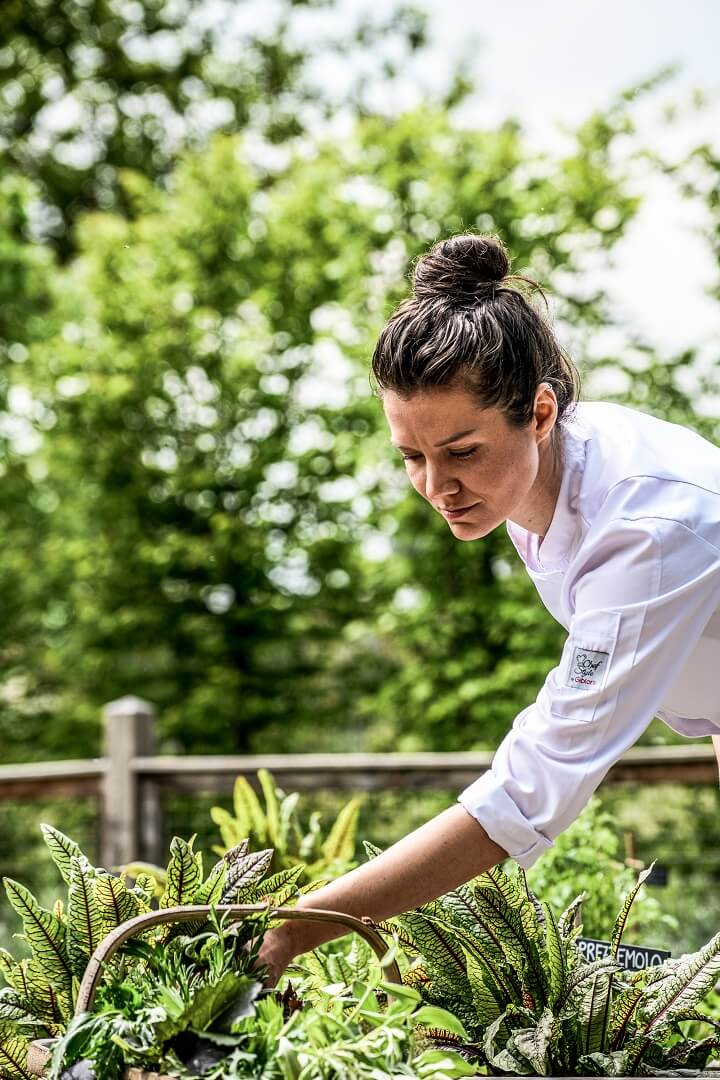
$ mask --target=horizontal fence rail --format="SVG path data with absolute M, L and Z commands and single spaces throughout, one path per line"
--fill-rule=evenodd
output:
M 84 761 L 53 761 L 0 766 L 0 800 L 95 796 L 101 807 L 103 864 L 114 867 L 141 857 L 155 862 L 161 855 L 161 795 L 188 792 L 220 796 L 231 792 L 235 778 L 241 775 L 254 782 L 258 768 L 269 769 L 283 786 L 302 791 L 342 789 L 369 792 L 385 790 L 462 789 L 491 767 L 493 752 L 340 753 L 322 754 L 182 756 L 153 754 L 154 707 L 137 698 L 128 697 L 107 705 L 104 711 L 106 756 Z M 712 746 L 690 744 L 681 746 L 631 748 L 609 771 L 603 783 L 677 783 L 718 784 L 718 767 Z

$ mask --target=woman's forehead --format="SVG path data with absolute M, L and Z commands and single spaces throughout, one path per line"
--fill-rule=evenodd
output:
M 407 436 L 420 437 L 434 444 L 443 441 L 452 441 L 470 432 L 490 433 L 496 429 L 498 421 L 502 422 L 502 415 L 497 408 L 480 408 L 468 390 L 433 388 L 417 392 L 410 396 L 400 395 L 388 390 L 383 396 L 383 405 L 394 443 L 402 443 Z

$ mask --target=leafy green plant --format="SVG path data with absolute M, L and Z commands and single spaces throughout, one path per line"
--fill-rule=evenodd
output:
M 630 1075 L 702 1068 L 720 1045 L 720 1022 L 695 1009 L 720 974 L 720 933 L 700 950 L 628 978 L 616 958 L 633 901 L 649 871 L 644 871 L 626 898 L 612 932 L 609 956 L 586 963 L 578 950 L 580 896 L 557 918 L 548 904 L 540 902 L 529 887 L 523 871 L 514 880 L 498 866 L 433 903 L 393 919 L 383 927 L 415 959 L 404 978 L 429 1004 L 441 1003 L 464 1025 L 464 1036 L 436 1033 L 440 1044 L 460 1048 L 491 1074 L 572 1075 Z M 682 1026 L 686 1021 L 701 1022 L 710 1028 L 710 1035 L 701 1039 L 690 1038 Z M 371 856 L 378 851 L 367 844 Z
M 10 905 L 22 921 L 23 932 L 19 936 L 31 954 L 18 960 L 5 950 L 0 950 L 0 971 L 6 985 L 0 992 L 0 1076 L 14 1080 L 26 1077 L 27 1048 L 32 1038 L 56 1036 L 64 1032 L 73 1014 L 80 979 L 95 949 L 106 935 L 119 924 L 150 909 L 157 882 L 150 874 L 139 873 L 131 886 L 127 878 L 114 876 L 105 869 L 93 866 L 75 842 L 50 825 L 42 825 L 42 833 L 53 860 L 67 888 L 66 896 L 56 901 L 51 910 L 42 907 L 30 891 L 10 877 L 3 880 Z M 194 852 L 192 843 L 175 836 L 170 846 L 170 855 L 159 900 L 161 909 L 186 904 L 220 904 L 253 903 L 268 899 L 276 906 L 288 902 L 297 891 L 303 867 L 299 866 L 266 877 L 273 851 L 250 852 L 247 840 L 233 847 L 204 875 L 202 852 Z M 155 946 L 172 937 L 174 930 L 162 926 L 152 931 L 149 940 Z
M 252 847 L 270 847 L 274 849 L 273 868 L 277 870 L 289 869 L 303 864 L 308 880 L 337 876 L 354 867 L 358 817 L 361 804 L 360 798 L 352 798 L 341 810 L 327 835 L 323 835 L 321 814 L 317 811 L 310 814 L 307 824 L 303 826 L 298 811 L 300 797 L 298 793 L 285 794 L 276 784 L 269 770 L 260 769 L 257 774 L 264 799 L 264 807 L 250 784 L 243 776 L 236 779 L 233 792 L 233 814 L 221 807 L 212 807 L 211 818 L 218 825 L 224 847 L 217 846 L 212 849 L 220 855 L 247 837 Z
M 83 1059 L 102 1080 L 118 1080 L 126 1066 L 136 1065 L 190 1080 L 200 1076 L 221 1080 L 301 1080 L 321 1080 L 351 1076 L 360 1080 L 393 1080 L 399 1076 L 421 1080 L 450 1080 L 473 1073 L 461 1055 L 425 1045 L 413 1034 L 419 1024 L 433 1024 L 459 1030 L 454 1018 L 443 1010 L 422 1005 L 419 993 L 403 987 L 389 1003 L 386 995 L 398 989 L 378 981 L 327 986 L 317 994 L 314 1008 L 307 1010 L 291 990 L 262 994 L 262 985 L 250 971 L 253 950 L 237 953 L 221 923 L 216 920 L 207 938 L 175 938 L 173 950 L 161 950 L 161 959 L 150 956 L 140 978 L 117 980 L 104 988 L 102 1008 L 97 1014 L 80 1016 L 54 1051 L 52 1074 Z M 206 968 L 208 952 L 215 957 L 215 976 L 209 981 L 204 970 L 197 971 L 198 957 Z
M 532 890 L 555 910 L 564 910 L 581 891 L 587 894 L 582 906 L 583 933 L 591 937 L 605 939 L 626 894 L 633 886 L 636 874 L 621 858 L 621 838 L 615 821 L 603 807 L 601 800 L 595 795 L 581 814 L 542 856 L 528 874 L 528 882 Z M 632 925 L 628 927 L 636 939 L 664 947 L 666 940 L 677 928 L 677 920 L 664 912 L 656 897 L 641 889 L 633 907 Z

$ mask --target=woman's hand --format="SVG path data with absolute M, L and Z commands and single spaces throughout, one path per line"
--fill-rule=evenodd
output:
M 266 967 L 265 988 L 274 988 L 292 960 L 297 955 L 291 942 L 287 923 L 278 927 L 270 929 L 265 933 L 258 953 L 258 963 Z

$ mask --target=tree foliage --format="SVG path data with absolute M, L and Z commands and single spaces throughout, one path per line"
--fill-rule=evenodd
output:
M 192 41 L 171 70 L 134 59 L 130 38 L 163 33 L 170 8 L 155 5 L 82 5 L 66 0 L 43 23 L 40 3 L 6 7 L 5 90 L 14 78 L 23 89 L 4 95 L 7 172 L 0 186 L 2 413 L 0 510 L 5 546 L 0 585 L 4 662 L 2 732 L 9 757 L 86 755 L 97 750 L 100 704 L 132 690 L 159 705 L 163 747 L 206 752 L 266 748 L 467 748 L 494 745 L 556 661 L 562 633 L 538 602 L 501 529 L 478 544 L 460 545 L 413 492 L 389 450 L 381 409 L 367 385 L 368 360 L 378 328 L 408 287 L 407 268 L 435 238 L 467 227 L 499 232 L 510 248 L 516 268 L 555 285 L 552 304 L 561 332 L 573 337 L 582 367 L 587 341 L 610 321 L 604 297 L 588 288 L 587 260 L 611 251 L 639 207 L 614 148 L 633 136 L 632 100 L 624 94 L 581 126 L 561 156 L 534 152 L 514 121 L 489 131 L 464 127 L 438 102 L 391 117 L 360 109 L 344 135 L 291 137 L 295 127 L 261 129 L 284 143 L 281 156 L 258 155 L 252 103 L 283 112 L 303 73 L 255 37 L 232 72 L 216 65 L 208 42 Z M 34 140 L 46 87 L 62 68 L 64 84 L 97 114 L 110 89 L 117 120 L 85 174 Z M 163 156 L 157 124 L 123 110 L 127 96 L 161 92 L 177 112 L 188 106 L 191 80 L 200 79 L 207 95 L 234 101 L 232 128 L 194 146 L 189 136 Z M 682 422 L 697 423 L 682 375 L 693 365 L 692 349 L 668 363 L 638 341 L 631 356 L 601 360 L 626 370 L 627 400 Z M 66 245 L 39 229 L 36 221 L 51 205 L 62 205 L 75 225 Z M 421 45 L 421 26 L 403 15 L 407 49 Z

